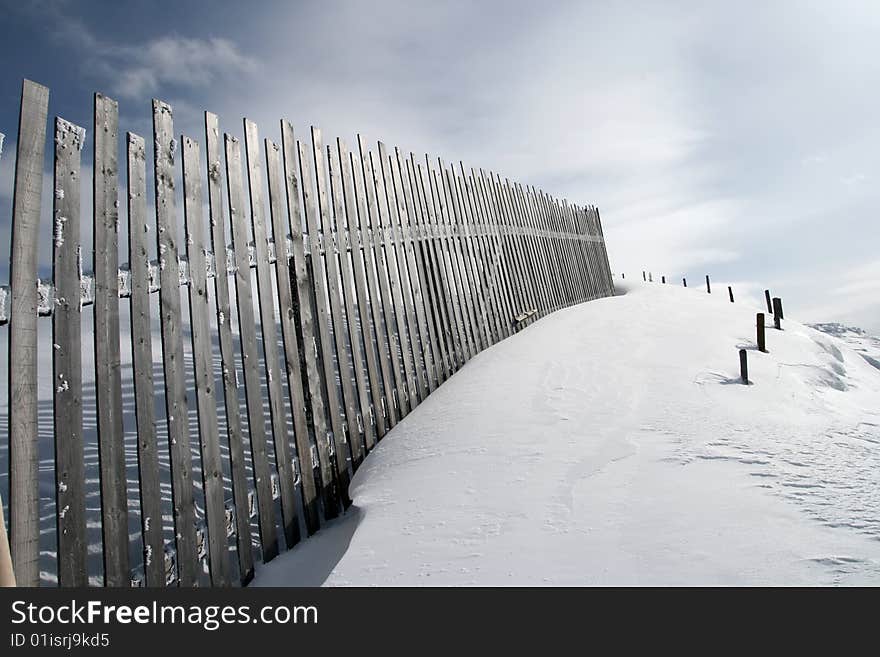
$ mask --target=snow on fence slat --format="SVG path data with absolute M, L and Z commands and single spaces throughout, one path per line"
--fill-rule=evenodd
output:
M 171 467 L 172 497 L 175 545 L 176 578 L 181 586 L 191 586 L 197 582 L 197 544 L 189 424 L 189 412 L 186 389 L 179 273 L 173 265 L 178 259 L 181 228 L 175 205 L 175 159 L 178 143 L 174 136 L 172 110 L 168 104 L 154 99 L 153 105 L 154 153 L 154 189 L 157 225 L 157 245 L 159 261 L 160 293 L 160 322 L 165 391 L 166 419 Z
M 150 225 L 146 207 L 146 155 L 144 138 L 129 132 L 127 138 L 127 168 L 129 259 L 132 282 L 130 300 L 130 325 L 137 438 L 137 454 L 140 510 L 145 584 L 152 587 L 165 586 L 165 576 L 158 446 L 155 422 L 151 320 L 148 237 Z
M 225 411 L 229 460 L 228 479 L 231 485 L 233 498 L 232 504 L 226 506 L 226 515 L 232 515 L 233 522 L 227 521 L 227 534 L 235 534 L 236 540 L 239 581 L 243 586 L 253 578 L 254 572 L 248 499 L 248 488 L 244 450 L 244 440 L 239 401 L 237 368 L 233 343 L 229 280 L 228 275 L 219 275 L 214 278 L 214 297 L 220 353 L 220 378 L 223 383 L 223 399 Z M 224 169 L 221 165 L 221 148 L 218 116 L 206 111 L 205 122 L 207 157 L 207 174 L 211 243 L 217 256 L 216 265 L 217 272 L 226 272 L 235 266 L 235 257 L 227 258 L 226 243 L 226 218 L 223 202 L 223 175 Z
M 290 457 L 292 471 L 291 492 L 298 481 L 301 485 L 306 532 L 309 537 L 317 531 L 320 523 L 317 490 L 314 471 L 311 467 L 301 467 L 296 464 L 302 461 L 309 463 L 311 448 L 307 423 L 307 407 L 303 385 L 303 373 L 300 360 L 301 347 L 295 324 L 296 316 L 292 295 L 292 278 L 288 257 L 278 257 L 275 262 L 276 284 L 280 320 L 284 351 L 284 358 L 296 446 L 297 458 Z M 270 197 L 270 211 L 274 235 L 280 239 L 290 232 L 287 209 L 283 201 L 285 190 L 281 165 L 281 152 L 277 145 L 267 139 L 265 143 L 268 185 Z M 295 525 L 288 548 L 300 539 L 299 527 Z
M 320 130 L 312 128 L 310 144 L 297 142 L 291 123 L 281 121 L 281 143 L 260 142 L 256 124 L 244 120 L 245 163 L 239 138 L 227 134 L 221 144 L 218 116 L 205 112 L 205 149 L 194 139 L 174 135 L 171 106 L 153 101 L 155 219 L 147 216 L 145 140 L 126 133 L 128 262 L 119 265 L 118 103 L 95 94 L 93 180 L 78 178 L 84 131 L 58 119 L 52 227 L 53 280 L 39 280 L 39 221 L 49 90 L 24 82 L 14 184 L 11 285 L 0 287 L 0 325 L 9 323 L 9 443 L 0 445 L 0 461 L 10 470 L 9 514 L 14 565 L 20 583 L 178 586 L 247 584 L 254 575 L 254 548 L 266 562 L 346 509 L 348 482 L 369 451 L 398 422 L 474 355 L 558 308 L 614 293 L 597 209 L 567 203 L 493 173 L 402 152 L 379 141 L 372 152 L 359 135 L 357 153 L 349 153 L 341 139 L 324 145 Z M 90 181 L 93 195 L 93 243 L 80 243 L 79 194 Z M 51 468 L 37 468 L 40 449 L 37 421 L 50 419 Z M 53 316 L 51 340 L 38 334 L 40 316 Z M 51 394 L 39 404 L 38 380 L 51 376 Z M 83 271 L 83 254 L 95 253 L 94 274 Z M 82 321 L 82 308 L 93 304 L 94 323 Z M 202 165 L 207 177 L 207 209 L 203 206 Z M 182 208 L 175 203 L 178 179 L 182 181 Z M 195 408 L 189 409 L 188 390 L 194 390 Z
M 275 451 L 275 466 L 279 483 L 283 532 L 287 546 L 291 546 L 298 540 L 299 524 L 294 498 L 292 456 L 283 406 L 281 372 L 279 366 L 279 354 L 271 279 L 267 250 L 268 245 L 263 187 L 263 167 L 257 126 L 251 121 L 244 119 L 244 130 L 252 229 L 257 261 L 257 296 L 264 353 L 265 372 L 273 440 Z
M 229 584 L 228 551 L 226 541 L 225 505 L 216 400 L 214 392 L 214 381 L 207 287 L 205 272 L 205 246 L 202 209 L 202 188 L 200 168 L 200 150 L 198 144 L 187 136 L 182 141 L 183 161 L 184 218 L 187 256 L 192 267 L 189 291 L 189 303 L 197 414 L 203 488 L 205 497 L 209 572 L 213 583 L 223 587 Z
M 226 133 L 223 138 L 225 143 L 229 208 L 236 267 L 235 280 L 240 344 L 248 422 L 248 430 L 252 463 L 258 522 L 263 561 L 269 561 L 278 554 L 278 546 L 267 449 L 267 438 L 265 416 L 261 394 L 260 360 L 258 350 L 250 268 L 247 263 L 246 248 L 250 238 L 244 206 L 245 202 L 243 189 L 241 148 L 239 139 Z M 237 508 L 236 513 L 250 512 L 250 502 L 245 509 Z
M 58 548 L 58 581 L 63 586 L 87 586 L 86 555 L 87 544 L 86 537 L 82 396 L 81 308 L 79 302 L 80 275 L 82 254 L 80 240 L 80 169 L 85 130 L 59 118 L 55 122 L 54 197 L 53 217 L 55 228 L 53 246 L 53 276 L 59 281 L 57 303 L 53 319 L 53 367 L 56 500 Z

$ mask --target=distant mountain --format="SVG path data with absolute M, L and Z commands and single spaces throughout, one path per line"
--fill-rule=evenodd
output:
M 851 327 L 838 323 L 818 323 L 808 325 L 815 329 L 841 339 L 857 352 L 868 362 L 880 370 L 880 338 L 869 335 L 863 329 L 856 327 Z

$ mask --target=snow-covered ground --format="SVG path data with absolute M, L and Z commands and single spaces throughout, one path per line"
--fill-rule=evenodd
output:
M 767 327 L 768 355 L 755 350 L 755 306 L 728 303 L 726 296 L 668 285 L 625 282 L 624 295 L 583 304 L 542 319 L 515 336 L 478 355 L 395 428 L 370 455 L 352 482 L 353 509 L 344 517 L 258 571 L 256 585 L 565 585 L 588 584 L 880 584 L 880 370 L 837 338 L 786 319 L 782 333 Z M 738 348 L 747 347 L 752 385 L 739 384 Z

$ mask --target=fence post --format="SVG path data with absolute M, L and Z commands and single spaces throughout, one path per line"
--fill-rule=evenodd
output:
M 764 313 L 757 313 L 756 318 L 757 343 L 759 351 L 767 354 L 765 332 L 765 317 Z
M 732 288 L 731 286 L 728 286 L 728 289 L 730 301 L 732 303 L 734 303 L 734 297 L 733 293 Z
M 652 274 L 650 271 L 648 276 L 649 276 L 648 280 L 649 282 L 653 282 L 653 279 Z
M 777 297 L 773 297 L 773 308 L 774 320 L 775 328 L 781 330 L 782 310 L 781 299 Z
M 706 281 L 707 293 L 711 293 L 711 288 L 709 275 L 706 275 L 705 279 Z
M 778 312 L 780 320 L 784 319 L 784 315 L 782 302 L 781 298 L 773 298 L 774 306 L 774 312 L 777 304 L 778 304 Z
M 643 281 L 647 282 L 646 272 L 643 269 L 642 275 L 643 273 Z
M 664 284 L 666 283 L 665 276 L 662 276 L 661 279 L 661 283 Z
M 768 314 L 773 314 L 773 307 L 771 301 L 771 297 L 769 289 L 764 290 Z
M 748 385 L 749 383 L 748 374 L 747 353 L 746 349 L 740 349 L 739 352 L 741 379 L 743 384 Z
M 40 204 L 43 179 L 49 89 L 25 79 L 23 83 L 16 153 L 13 210 L 11 232 L 9 345 L 8 429 L 9 433 L 9 495 L 11 552 L 19 584 L 25 586 L 37 586 L 39 581 L 39 476 L 37 384 L 37 297 L 34 290 L 38 269 L 38 247 L 40 227 Z
M 683 287 L 687 288 L 687 283 L 686 278 L 684 278 L 682 279 L 683 283 Z

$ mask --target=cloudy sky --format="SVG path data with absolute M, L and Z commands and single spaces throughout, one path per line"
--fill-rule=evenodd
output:
M 685 275 L 695 282 L 708 272 L 719 282 L 733 282 L 741 296 L 756 295 L 768 285 L 786 300 L 786 315 L 805 321 L 843 321 L 880 333 L 880 255 L 878 249 L 880 134 L 876 110 L 880 96 L 880 6 L 875 2 L 513 2 L 293 2 L 39 1 L 1 0 L 0 132 L 7 133 L 6 153 L 0 162 L 0 239 L 8 246 L 13 156 L 21 80 L 24 76 L 51 87 L 50 112 L 90 127 L 91 92 L 101 91 L 120 100 L 121 128 L 150 135 L 150 98 L 159 97 L 174 105 L 176 130 L 201 137 L 201 109 L 219 113 L 224 130 L 240 133 L 242 116 L 257 120 L 266 136 L 277 137 L 280 117 L 290 118 L 302 134 L 311 123 L 353 142 L 357 133 L 411 150 L 488 168 L 576 203 L 600 206 L 613 269 L 638 278 L 643 268 L 678 282 Z M 8 266 L 3 255 L 0 276 L 6 279 Z

